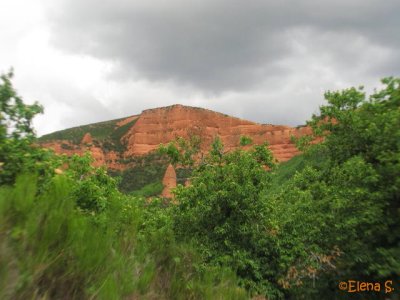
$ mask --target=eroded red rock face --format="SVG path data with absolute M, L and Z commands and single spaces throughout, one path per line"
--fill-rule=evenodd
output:
M 261 144 L 267 141 L 277 161 L 285 161 L 300 153 L 291 141 L 291 136 L 300 136 L 311 133 L 311 129 L 307 127 L 296 128 L 280 125 L 264 125 L 218 113 L 210 110 L 179 105 L 175 105 L 167 107 L 145 110 L 140 115 L 127 117 L 116 124 L 116 129 L 136 119 L 136 122 L 120 140 L 126 147 L 124 152 L 107 151 L 100 146 L 96 146 L 94 139 L 89 133 L 85 134 L 80 144 L 75 145 L 67 141 L 54 141 L 43 143 L 44 147 L 53 148 L 55 152 L 70 155 L 75 153 L 82 154 L 86 151 L 92 152 L 96 166 L 105 165 L 109 168 L 121 170 L 127 167 L 120 161 L 135 156 L 145 155 L 158 148 L 160 144 L 169 142 L 178 137 L 188 138 L 191 134 L 199 135 L 202 140 L 201 151 L 207 152 L 213 139 L 218 136 L 222 139 L 226 152 L 239 146 L 240 137 L 244 135 L 251 137 L 255 144 Z
M 174 106 L 152 109 L 143 111 L 134 125 L 123 138 L 127 145 L 127 150 L 124 155 L 127 157 L 147 154 L 151 151 L 157 149 L 160 143 L 167 143 L 179 136 L 187 138 L 192 134 L 200 135 L 203 141 L 202 150 L 207 152 L 213 139 L 217 136 L 221 138 L 227 151 L 235 148 L 239 146 L 240 137 L 244 135 L 251 137 L 255 144 L 261 144 L 268 141 L 275 156 L 279 161 L 285 161 L 299 153 L 291 141 L 291 135 L 298 136 L 310 133 L 310 129 L 306 127 L 299 128 L 277 125 L 264 125 L 232 117 L 219 113 L 204 109 L 190 107 L 179 105 L 172 105 Z
M 91 133 L 86 133 L 83 138 L 81 142 L 81 144 L 85 144 L 84 145 L 88 144 L 92 144 L 93 142 L 93 140 L 90 134 Z
M 103 149 L 90 143 L 87 143 L 87 139 L 85 140 L 86 135 L 85 135 L 80 145 L 76 145 L 68 141 L 63 140 L 59 140 L 43 143 L 41 145 L 46 148 L 53 149 L 56 153 L 61 154 L 65 154 L 71 156 L 74 154 L 83 155 L 87 151 L 91 152 L 94 161 L 93 166 L 99 167 L 105 165 L 110 169 L 119 170 L 123 170 L 125 167 L 125 165 L 120 163 L 120 154 L 114 151 L 105 152 Z
M 177 183 L 176 173 L 174 167 L 170 164 L 167 168 L 162 182 L 164 186 L 161 196 L 165 198 L 172 198 L 173 196 L 171 192 L 172 189 L 176 187 Z

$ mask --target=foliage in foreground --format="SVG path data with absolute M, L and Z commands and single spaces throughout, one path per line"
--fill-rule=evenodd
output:
M 11 87 L 10 76 L 5 75 L 0 90 L 1 109 L 0 138 L 0 299 L 246 299 L 250 295 L 261 295 L 273 299 L 336 299 L 351 296 L 336 287 L 340 281 L 352 279 L 370 282 L 384 282 L 387 278 L 395 282 L 400 275 L 400 206 L 400 79 L 384 79 L 385 87 L 367 99 L 362 91 L 353 88 L 339 92 L 326 92 L 327 105 L 321 107 L 321 114 L 310 121 L 315 136 L 299 140 L 304 155 L 278 167 L 274 166 L 271 153 L 265 145 L 225 153 L 221 141 L 216 138 L 208 155 L 200 160 L 195 159 L 198 149 L 198 140 L 178 140 L 177 146 L 172 143 L 162 148 L 175 165 L 188 166 L 192 177 L 190 187 L 178 186 L 175 193 L 179 205 L 173 206 L 161 199 L 155 199 L 150 203 L 141 198 L 121 194 L 117 189 L 117 182 L 106 174 L 105 170 L 92 167 L 90 156 L 65 158 L 33 146 L 34 136 L 30 121 L 40 110 L 38 106 L 26 106 Z M 374 299 L 384 294 L 364 293 L 355 296 Z M 252 141 L 244 136 L 240 142 L 248 148 Z M 318 145 L 308 144 L 315 137 L 323 138 Z M 393 297 L 398 296 L 399 286 L 395 286 Z M 152 192 L 158 186 L 150 186 L 146 192 Z
M 193 249 L 187 246 L 175 243 L 166 210 L 157 201 L 149 206 L 143 201 L 121 195 L 107 199 L 107 209 L 100 214 L 84 212 L 76 207 L 77 200 L 73 193 L 75 181 L 64 175 L 56 176 L 52 181 L 47 191 L 38 195 L 36 177 L 27 175 L 18 177 L 15 187 L 3 187 L 0 192 L 0 299 L 121 299 L 127 296 L 154 299 L 205 299 L 222 298 L 226 295 L 233 299 L 246 299 L 246 293 L 235 286 L 235 278 L 229 271 L 218 268 L 200 268 L 201 262 Z
M 211 265 L 219 265 L 231 267 L 241 279 L 241 284 L 255 294 L 262 294 L 271 298 L 296 297 L 317 298 L 323 295 L 328 298 L 347 297 L 346 293 L 338 289 L 338 282 L 355 278 L 367 282 L 383 282 L 400 278 L 400 232 L 400 79 L 387 78 L 383 81 L 385 88 L 374 93 L 368 100 L 362 91 L 353 88 L 339 92 L 327 92 L 325 96 L 328 103 L 321 107 L 321 114 L 309 121 L 315 135 L 298 141 L 306 154 L 270 172 L 266 172 L 252 155 L 256 152 L 238 150 L 230 153 L 223 153 L 221 144 L 217 139 L 207 161 L 196 166 L 190 187 L 179 186 L 175 192 L 179 204 L 175 213 L 175 230 L 178 237 L 185 241 L 189 240 L 197 244 L 206 262 Z M 162 149 L 174 159 L 186 156 L 178 153 L 181 149 L 170 144 Z M 318 145 L 308 143 L 316 138 L 323 138 Z M 375 298 L 375 293 L 361 296 Z M 268 152 L 264 152 L 263 157 L 269 157 Z
M 276 205 L 277 237 L 285 249 L 285 261 L 288 271 L 281 279 L 283 286 L 292 290 L 299 295 L 312 294 L 338 295 L 337 282 L 351 278 L 368 282 L 384 282 L 391 279 L 395 283 L 400 274 L 400 200 L 400 79 L 387 78 L 382 81 L 386 88 L 376 92 L 367 99 L 362 90 L 353 88 L 338 92 L 327 92 L 325 96 L 329 104 L 321 108 L 321 115 L 313 117 L 309 124 L 312 128 L 316 137 L 322 137 L 325 141 L 317 145 L 310 145 L 305 150 L 305 158 L 309 163 L 284 184 L 272 199 Z M 362 296 L 376 298 L 374 294 Z
M 35 137 L 30 122 L 34 115 L 39 112 L 38 108 L 25 105 L 12 87 L 10 74 L 2 77 L 3 82 L 0 86 L 1 114 L 0 158 L 2 159 L 0 169 L 0 299 L 7 299 L 220 299 L 247 299 L 247 293 L 237 286 L 234 274 L 226 268 L 203 266 L 201 258 L 191 245 L 175 242 L 168 205 L 156 200 L 149 204 L 144 199 L 121 194 L 117 189 L 117 182 L 106 174 L 104 168 L 93 168 L 90 155 L 81 156 L 61 157 L 51 152 L 34 146 Z
M 276 269 L 272 268 L 270 262 L 276 254 L 271 238 L 267 233 L 270 226 L 268 217 L 269 209 L 265 203 L 259 200 L 270 179 L 270 173 L 266 172 L 264 166 L 273 167 L 271 151 L 267 150 L 266 145 L 256 146 L 251 150 L 247 151 L 241 149 L 228 153 L 223 154 L 221 142 L 217 139 L 213 144 L 209 155 L 195 168 L 190 187 L 179 186 L 174 193 L 180 204 L 175 209 L 175 231 L 178 237 L 184 240 L 189 239 L 196 243 L 206 262 L 212 265 L 228 266 L 236 271 L 241 280 L 243 286 L 259 294 L 267 294 L 271 289 L 271 282 Z

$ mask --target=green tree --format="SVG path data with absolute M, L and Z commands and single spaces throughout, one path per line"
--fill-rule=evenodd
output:
M 200 162 L 194 170 L 190 187 L 178 186 L 175 193 L 178 203 L 174 217 L 176 234 L 183 240 L 190 240 L 195 243 L 202 253 L 204 258 L 209 264 L 226 266 L 234 269 L 241 279 L 242 284 L 255 293 L 270 294 L 278 293 L 271 283 L 276 266 L 274 262 L 274 248 L 273 237 L 267 233 L 270 227 L 268 216 L 268 207 L 265 202 L 260 200 L 260 196 L 268 185 L 270 174 L 266 171 L 265 166 L 273 167 L 271 152 L 264 145 L 255 147 L 247 151 L 240 149 L 224 154 L 222 142 L 218 138 L 213 141 L 211 150 L 204 160 Z
M 273 217 L 280 246 L 280 285 L 288 290 L 290 294 L 317 296 L 323 294 L 327 297 L 335 297 L 331 294 L 339 293 L 337 286 L 340 279 L 357 278 L 376 282 L 396 278 L 400 275 L 400 265 L 398 259 L 400 255 L 400 112 L 400 79 L 388 78 L 383 80 L 384 88 L 374 93 L 367 99 L 362 89 L 352 88 L 336 92 L 328 92 L 324 95 L 328 103 L 320 108 L 321 114 L 313 117 L 309 124 L 313 129 L 314 137 L 322 137 L 322 141 L 317 145 L 309 144 L 306 151 L 308 165 L 297 172 L 270 201 L 274 204 Z M 323 163 L 313 163 L 321 160 L 322 156 Z
M 94 215 L 105 211 L 111 200 L 120 199 L 122 195 L 119 193 L 116 180 L 107 174 L 105 167 L 94 167 L 93 164 L 94 159 L 91 156 L 90 152 L 86 152 L 83 156 L 74 155 L 64 160 L 68 167 L 64 172 L 67 176 L 75 182 L 72 191 L 73 198 L 75 199 L 77 205 L 82 211 L 90 213 Z
M 188 140 L 181 137 L 176 138 L 175 140 L 165 145 L 161 144 L 158 149 L 158 153 L 168 156 L 171 163 L 175 166 L 179 165 L 187 167 L 192 167 L 195 163 L 196 159 L 196 155 L 199 153 L 201 144 L 201 137 L 197 135 L 191 135 Z
M 10 71 L 9 73 L 1 75 L 0 92 L 0 185 L 14 182 L 17 174 L 21 172 L 36 169 L 44 173 L 48 166 L 45 157 L 49 157 L 51 154 L 34 146 L 35 137 L 35 133 L 32 126 L 32 120 L 38 114 L 43 112 L 43 108 L 37 103 L 30 105 L 25 104 L 13 86 L 11 80 L 14 72 Z
M 33 105 L 28 105 L 23 102 L 22 98 L 18 95 L 11 82 L 14 73 L 11 70 L 8 74 L 4 74 L 0 76 L 2 82 L 0 85 L 0 137 L 2 142 L 7 138 L 19 139 L 24 138 L 31 139 L 35 137 L 34 131 L 32 125 L 32 119 L 39 113 L 43 113 L 43 108 L 36 101 Z

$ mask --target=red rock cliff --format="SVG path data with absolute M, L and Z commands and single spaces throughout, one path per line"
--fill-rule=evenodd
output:
M 167 143 L 180 136 L 186 138 L 193 134 L 199 135 L 202 140 L 202 151 L 207 151 L 213 139 L 218 135 L 222 140 L 227 151 L 239 146 L 240 137 L 244 135 L 251 137 L 255 144 L 261 144 L 267 141 L 275 157 L 280 161 L 286 161 L 299 153 L 290 139 L 292 135 L 297 137 L 311 132 L 310 128 L 306 127 L 295 128 L 281 125 L 265 125 L 229 116 L 205 109 L 179 105 L 145 110 L 140 115 L 127 117 L 116 123 L 115 129 L 136 120 L 121 139 L 126 148 L 124 152 L 107 151 L 100 146 L 96 146 L 92 143 L 96 140 L 89 133 L 85 134 L 80 145 L 73 145 L 69 141 L 59 140 L 52 140 L 41 144 L 46 147 L 53 148 L 56 152 L 70 155 L 74 153 L 80 154 L 88 150 L 92 152 L 96 165 L 102 165 L 106 164 L 108 168 L 117 169 L 123 169 L 127 166 L 119 162 L 123 160 L 134 156 L 138 156 L 146 154 L 158 148 L 161 143 Z
M 162 197 L 168 198 L 172 198 L 172 196 L 171 189 L 176 187 L 177 183 L 176 174 L 174 167 L 170 164 L 167 168 L 162 182 L 164 186 L 164 188 L 162 192 Z
M 304 127 L 298 129 L 289 126 L 273 125 L 264 125 L 232 117 L 209 110 L 179 105 L 172 106 L 153 109 L 143 111 L 135 124 L 123 138 L 127 145 L 126 157 L 141 155 L 145 154 L 157 148 L 161 143 L 167 143 L 179 136 L 187 138 L 191 134 L 196 134 L 201 136 L 203 141 L 202 150 L 208 149 L 214 137 L 220 136 L 225 146 L 225 150 L 229 150 L 239 146 L 240 136 L 246 135 L 252 138 L 255 144 L 261 144 L 267 140 L 275 156 L 280 161 L 285 161 L 299 153 L 290 139 L 291 135 L 300 136 L 310 132 L 310 128 Z

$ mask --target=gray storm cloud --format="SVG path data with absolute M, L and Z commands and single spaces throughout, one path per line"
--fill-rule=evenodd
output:
M 323 102 L 323 91 L 340 89 L 363 84 L 368 90 L 379 85 L 380 77 L 400 75 L 400 17 L 400 2 L 396 0 L 340 0 L 252 1 L 224 0 L 57 0 L 2 0 L 0 15 L 0 37 L 5 43 L 0 49 L 0 70 L 5 71 L 12 65 L 16 69 L 16 85 L 24 98 L 37 100 L 45 106 L 45 114 L 35 120 L 39 134 L 74 126 L 136 114 L 145 109 L 177 103 L 202 107 L 262 123 L 297 125 L 304 124 Z
M 218 93 L 228 91 L 241 91 L 255 88 L 277 78 L 285 78 L 293 71 L 286 62 L 291 57 L 302 58 L 296 43 L 314 52 L 316 57 L 324 56 L 332 64 L 344 70 L 360 70 L 369 76 L 379 77 L 399 73 L 399 58 L 397 52 L 400 42 L 397 37 L 400 26 L 400 2 L 367 0 L 345 1 L 234 1 L 220 0 L 185 1 L 181 0 L 157 1 L 138 0 L 134 1 L 120 0 L 93 1 L 65 0 L 49 13 L 52 26 L 52 42 L 58 47 L 68 51 L 90 55 L 115 62 L 118 66 L 112 75 L 113 79 L 142 78 L 152 81 L 171 81 L 179 85 L 189 86 L 204 92 Z M 374 47 L 389 53 L 395 59 L 371 62 L 366 67 L 362 52 Z M 364 50 L 356 46 L 361 43 Z

